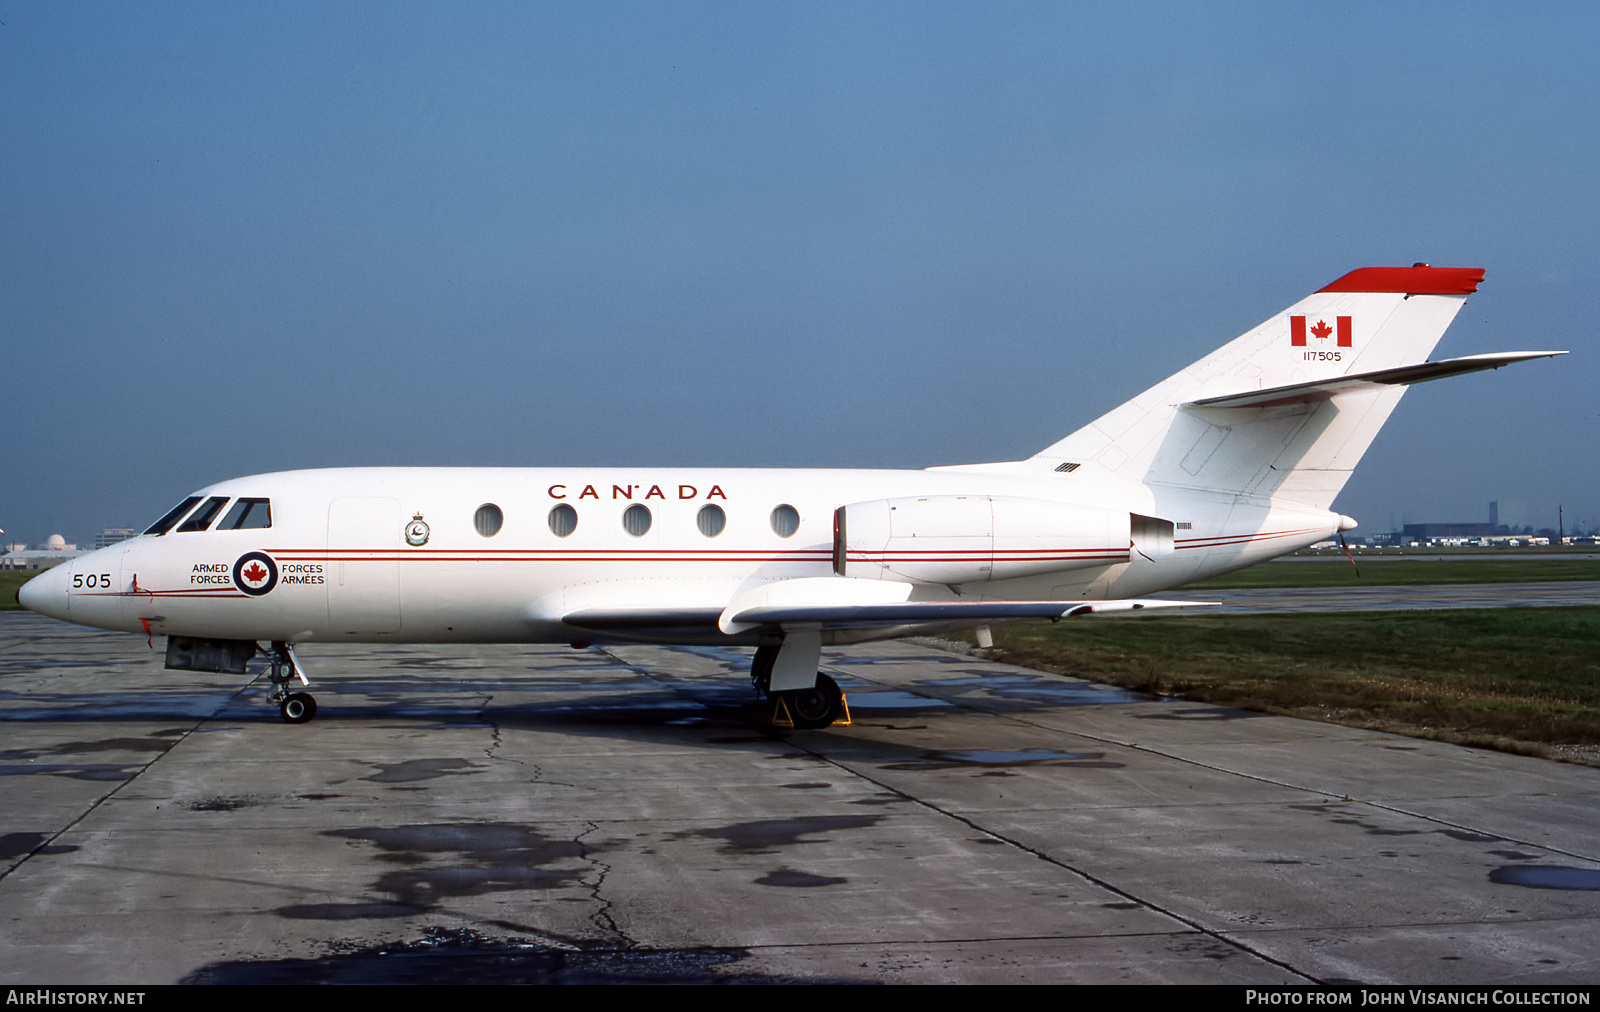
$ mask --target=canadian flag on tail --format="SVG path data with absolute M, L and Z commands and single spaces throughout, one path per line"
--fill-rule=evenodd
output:
M 1308 328 L 1306 316 L 1290 316 L 1291 347 L 1308 347 L 1308 332 L 1321 346 L 1332 335 L 1337 334 L 1336 347 L 1353 347 L 1352 316 L 1336 316 L 1334 326 L 1330 327 L 1325 320 L 1319 318 L 1316 323 Z

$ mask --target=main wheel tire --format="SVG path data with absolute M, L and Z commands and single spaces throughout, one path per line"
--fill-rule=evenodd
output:
M 280 705 L 280 711 L 284 721 L 293 724 L 297 724 L 309 722 L 315 717 L 317 710 L 317 704 L 311 693 L 297 692 L 287 696 Z
M 819 672 L 815 686 L 809 689 L 791 691 L 782 694 L 794 726 L 798 729 L 820 729 L 832 725 L 838 717 L 842 707 L 843 695 L 837 684 L 830 676 Z

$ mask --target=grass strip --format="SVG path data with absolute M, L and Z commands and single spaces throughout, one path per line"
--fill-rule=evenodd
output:
M 1371 561 L 1359 559 L 1356 567 L 1345 561 L 1270 561 L 1189 585 L 1192 589 L 1299 588 L 1576 581 L 1600 581 L 1600 561 L 1583 559 L 1457 560 L 1444 561 L 1387 559 Z
M 38 575 L 38 571 L 26 570 L 0 570 L 0 610 L 19 610 L 21 606 L 17 603 L 16 596 L 17 590 L 21 585 L 34 576 Z
M 1600 607 L 1481 609 L 1230 616 L 1156 616 L 996 627 L 997 660 L 1155 693 L 1267 712 L 1534 754 L 1550 754 L 1547 745 L 1600 746 Z

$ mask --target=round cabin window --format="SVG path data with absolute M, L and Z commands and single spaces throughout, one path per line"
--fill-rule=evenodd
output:
M 708 538 L 715 538 L 723 532 L 726 524 L 726 515 L 722 508 L 714 504 L 708 504 L 701 508 L 697 515 L 697 525 L 701 534 Z
M 570 505 L 563 503 L 555 506 L 549 513 L 548 521 L 551 531 L 558 537 L 564 538 L 569 536 L 575 531 L 578 521 L 577 511 Z
M 628 534 L 635 537 L 643 536 L 650 530 L 652 519 L 649 509 L 641 504 L 635 504 L 628 507 L 623 514 L 623 525 Z
M 479 507 L 474 516 L 474 523 L 475 529 L 480 536 L 487 538 L 493 537 L 501 530 L 504 520 L 503 511 L 496 504 L 486 503 Z
M 798 530 L 800 519 L 797 510 L 789 504 L 783 504 L 776 507 L 771 513 L 770 521 L 773 531 L 781 537 L 786 538 L 793 536 Z

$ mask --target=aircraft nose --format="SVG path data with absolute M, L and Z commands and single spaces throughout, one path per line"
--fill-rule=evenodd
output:
M 69 597 L 68 590 L 73 562 L 67 562 L 47 570 L 21 586 L 17 592 L 17 600 L 26 609 L 60 620 L 70 621 Z

